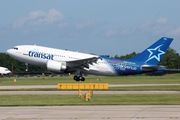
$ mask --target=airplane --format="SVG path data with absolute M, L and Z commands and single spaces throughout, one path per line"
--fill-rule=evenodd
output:
M 74 71 L 76 73 L 73 78 L 76 81 L 85 81 L 84 74 L 100 75 L 105 76 L 131 75 L 139 74 L 144 73 L 156 71 L 162 71 L 167 69 L 163 66 L 159 66 L 158 64 L 173 40 L 173 38 L 163 37 L 157 41 L 149 47 L 139 54 L 133 58 L 125 60 L 123 60 L 115 58 L 111 58 L 103 56 L 96 55 L 77 52 L 72 51 L 53 48 L 34 45 L 19 45 L 7 50 L 7 54 L 16 59 L 22 62 L 39 66 L 45 66 L 48 70 L 56 72 L 66 72 L 66 73 Z
M 6 74 L 10 74 L 11 72 L 8 68 L 2 67 L 0 67 L 0 75 L 2 76 Z

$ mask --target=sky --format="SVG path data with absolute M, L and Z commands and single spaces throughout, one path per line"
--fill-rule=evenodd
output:
M 180 17 L 179 13 L 180 9 L 180 0 L 108 0 L 0 0 L 0 52 L 6 52 L 6 50 L 18 45 L 25 45 L 29 44 L 32 45 L 36 44 L 37 45 L 82 52 L 100 55 L 108 55 L 113 56 L 117 55 L 119 56 L 129 54 L 133 52 L 139 53 L 148 47 L 162 37 L 166 37 L 175 38 L 170 47 L 180 54 Z

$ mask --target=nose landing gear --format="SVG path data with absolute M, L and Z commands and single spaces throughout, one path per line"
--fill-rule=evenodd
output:
M 25 63 L 26 67 L 25 71 L 27 72 L 28 70 L 28 63 Z

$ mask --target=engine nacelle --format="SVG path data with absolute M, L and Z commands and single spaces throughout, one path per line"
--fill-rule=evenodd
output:
M 59 62 L 50 60 L 47 62 L 47 69 L 51 71 L 58 72 L 59 72 L 66 69 L 67 67 L 66 68 L 66 63 Z

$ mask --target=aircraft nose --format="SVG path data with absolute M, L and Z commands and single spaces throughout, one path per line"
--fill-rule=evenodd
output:
M 9 48 L 6 52 L 8 55 L 10 53 L 10 49 Z
M 13 54 L 12 53 L 12 49 L 9 49 L 5 52 L 9 55 Z

